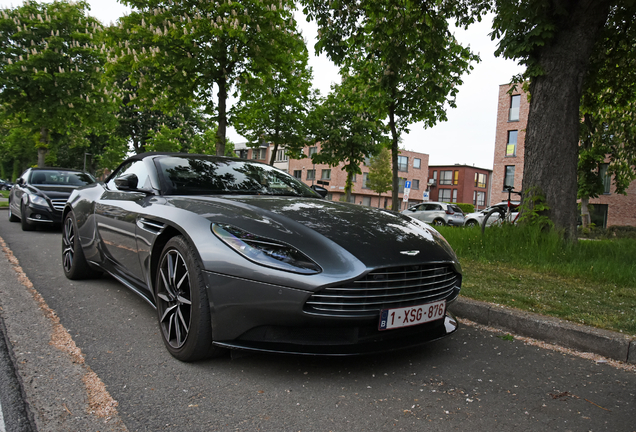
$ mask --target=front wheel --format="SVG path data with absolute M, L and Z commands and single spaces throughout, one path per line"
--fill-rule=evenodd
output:
M 157 271 L 155 284 L 158 319 L 164 343 L 169 352 L 176 358 L 182 361 L 189 362 L 221 355 L 226 350 L 213 346 L 210 309 L 205 285 L 202 274 L 202 266 L 195 251 L 182 236 L 176 236 L 168 241 L 161 254 Z
M 21 223 L 21 227 L 23 231 L 33 231 L 37 228 L 27 220 L 25 206 L 21 206 L 21 217 L 20 219 Z
M 432 223 L 432 225 L 437 226 L 443 226 L 445 225 L 445 221 L 442 219 L 435 219 Z
M 499 226 L 503 224 L 505 220 L 505 211 L 500 208 L 493 208 L 485 215 L 481 223 L 482 234 L 485 231 L 486 227 Z
M 10 222 L 18 222 L 20 219 L 16 216 L 13 213 L 11 209 L 11 202 L 9 199 L 8 214 L 8 218 Z

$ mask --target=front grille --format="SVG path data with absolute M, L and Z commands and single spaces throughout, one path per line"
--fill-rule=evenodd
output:
M 65 205 L 67 201 L 67 199 L 65 198 L 58 198 L 56 199 L 51 199 L 51 203 L 52 203 L 54 209 L 58 211 L 63 211 Z
M 305 304 L 304 311 L 312 313 L 333 316 L 367 316 L 376 315 L 381 309 L 413 306 L 449 298 L 455 291 L 455 287 L 461 284 L 461 276 L 453 270 L 452 266 L 444 264 L 427 264 L 423 265 L 395 267 L 375 270 L 356 280 L 341 286 L 325 288 L 313 294 Z

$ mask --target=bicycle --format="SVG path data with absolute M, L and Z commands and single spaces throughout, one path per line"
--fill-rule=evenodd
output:
M 508 193 L 508 197 L 506 201 L 506 207 L 501 206 L 492 208 L 484 217 L 481 223 L 482 234 L 484 233 L 486 227 L 495 226 L 501 226 L 505 224 L 516 224 L 520 214 L 517 209 L 519 205 L 515 204 L 511 201 L 511 196 L 513 193 L 521 196 L 522 192 L 514 191 L 514 186 L 505 186 L 504 188 Z

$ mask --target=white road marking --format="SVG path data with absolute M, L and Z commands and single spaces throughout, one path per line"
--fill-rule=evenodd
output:
M 1 402 L 0 405 L 0 432 L 6 432 L 6 429 L 3 416 L 2 407 Z

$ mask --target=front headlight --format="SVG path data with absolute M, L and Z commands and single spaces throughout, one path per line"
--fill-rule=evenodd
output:
M 40 196 L 32 194 L 28 194 L 28 197 L 31 203 L 41 206 L 48 207 L 50 208 L 48 201 L 44 198 Z
M 261 265 L 295 273 L 306 274 L 315 274 L 321 272 L 321 268 L 302 252 L 295 248 L 279 241 L 258 236 L 236 227 L 226 224 L 212 224 L 211 229 L 214 234 L 227 245 L 248 259 Z

